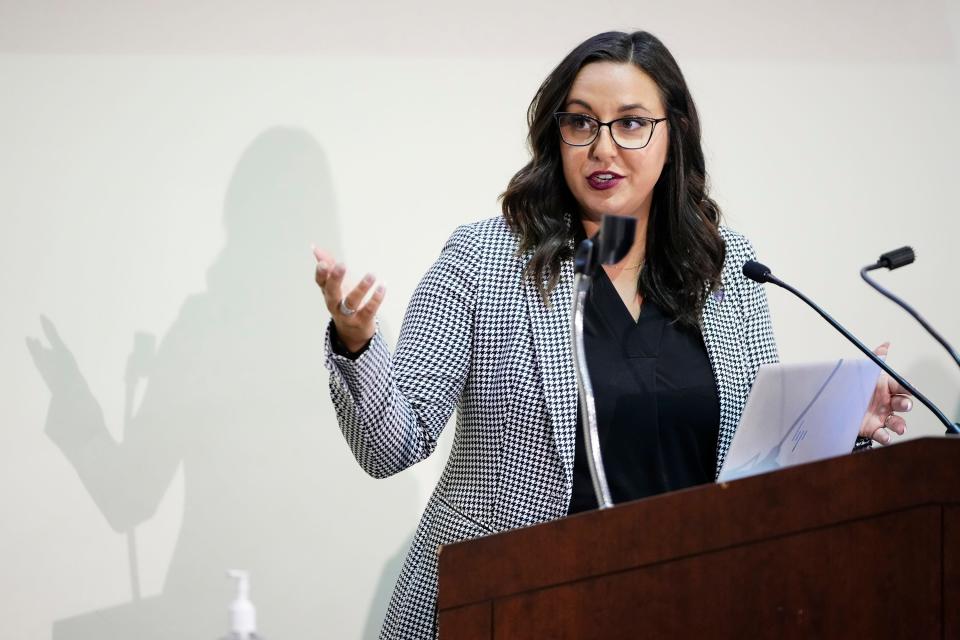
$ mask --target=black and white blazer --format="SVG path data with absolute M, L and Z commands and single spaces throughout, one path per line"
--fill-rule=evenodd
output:
M 550 304 L 545 306 L 532 282 L 522 276 L 529 255 L 517 255 L 517 239 L 501 216 L 459 227 L 451 236 L 438 259 L 423 278 L 410 301 L 393 356 L 379 332 L 359 359 L 351 360 L 333 353 L 327 336 L 327 360 L 332 398 L 343 435 L 361 467 L 375 478 L 397 473 L 430 455 L 453 410 L 457 409 L 456 431 L 449 459 L 422 517 L 391 600 L 380 638 L 404 640 L 434 637 L 438 545 L 563 517 L 571 498 L 578 397 L 569 338 L 569 316 L 573 278 L 572 261 L 565 261 Z M 702 313 L 702 333 L 716 382 L 721 409 L 716 469 L 720 470 L 759 365 L 778 360 L 764 289 L 741 274 L 742 264 L 755 256 L 746 238 L 721 226 L 726 252 L 721 288 L 709 296 Z

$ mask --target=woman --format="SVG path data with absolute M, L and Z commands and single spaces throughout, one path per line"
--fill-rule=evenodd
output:
M 580 45 L 546 78 L 529 109 L 531 162 L 515 175 L 503 196 L 503 216 L 457 228 L 413 295 L 392 357 L 375 325 L 375 314 L 385 293 L 368 274 L 344 299 L 340 288 L 346 268 L 318 250 L 316 278 L 333 318 L 328 333 L 329 386 L 341 428 L 361 467 L 378 478 L 396 473 L 429 455 L 455 406 L 458 421 L 450 458 L 423 515 L 388 610 L 381 638 L 432 638 L 435 628 L 437 545 L 556 518 L 594 505 L 578 439 L 577 393 L 568 335 L 574 242 L 596 231 L 602 214 L 632 215 L 638 221 L 636 239 L 626 258 L 599 273 L 587 312 L 587 346 L 604 440 L 609 441 L 607 467 L 615 500 L 632 499 L 713 480 L 721 465 L 759 365 L 778 360 L 764 290 L 739 273 L 754 251 L 741 235 L 719 226 L 719 209 L 707 195 L 698 116 L 682 75 L 668 50 L 650 33 L 601 33 Z M 903 431 L 903 419 L 890 412 L 909 408 L 899 389 L 884 383 L 864 420 L 861 437 Z

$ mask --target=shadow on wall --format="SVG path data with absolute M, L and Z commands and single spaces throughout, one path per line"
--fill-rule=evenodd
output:
M 276 128 L 259 135 L 244 152 L 231 179 L 225 201 L 226 244 L 207 273 L 207 291 L 186 299 L 177 319 L 155 350 L 152 336 L 137 333 L 126 371 L 127 405 L 122 443 L 114 440 L 74 358 L 49 319 L 41 319 L 50 347 L 28 337 L 27 346 L 52 394 L 45 430 L 74 466 L 79 477 L 114 530 L 126 534 L 131 556 L 132 602 L 55 622 L 54 639 L 147 638 L 216 638 L 224 635 L 232 589 L 223 572 L 229 568 L 249 569 L 253 583 L 252 597 L 267 637 L 314 637 L 324 621 L 345 616 L 336 594 L 350 563 L 369 555 L 372 549 L 357 549 L 356 505 L 365 489 L 351 490 L 351 478 L 364 479 L 330 417 L 326 426 L 317 417 L 332 415 L 322 364 L 322 332 L 325 315 L 312 276 L 311 240 L 342 256 L 329 168 L 320 145 L 305 131 Z M 184 475 L 184 520 L 161 595 L 141 599 L 137 575 L 136 526 L 152 517 L 181 462 Z M 367 630 L 378 627 L 398 568 L 388 562 Z M 411 513 L 417 510 L 415 479 L 407 477 L 391 493 Z M 146 382 L 140 407 L 133 407 L 136 387 Z

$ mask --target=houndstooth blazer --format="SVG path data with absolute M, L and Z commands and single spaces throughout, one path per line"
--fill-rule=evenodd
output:
M 430 455 L 453 410 L 457 409 L 456 430 L 448 462 L 423 514 L 395 588 L 380 636 L 382 640 L 432 638 L 436 635 L 437 550 L 440 545 L 565 516 L 571 498 L 578 400 L 576 382 L 569 340 L 569 317 L 573 278 L 572 261 L 565 261 L 549 306 L 543 303 L 533 283 L 522 276 L 529 255 L 517 255 L 517 239 L 501 216 L 457 228 L 417 288 L 409 304 L 393 357 L 379 332 L 359 359 L 350 360 L 332 352 L 328 330 L 326 351 L 332 397 L 342 433 L 359 464 L 372 476 L 383 477 L 397 473 Z M 716 382 L 721 410 L 716 469 L 720 469 L 759 365 L 778 360 L 764 288 L 741 275 L 742 264 L 755 256 L 745 237 L 720 227 L 727 248 L 720 289 L 709 296 L 702 313 L 702 332 Z

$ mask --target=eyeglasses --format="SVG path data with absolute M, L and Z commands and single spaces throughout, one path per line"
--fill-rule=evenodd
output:
M 581 113 L 559 112 L 554 114 L 559 128 L 562 140 L 567 144 L 573 146 L 589 146 L 595 141 L 602 126 L 607 126 L 614 142 L 621 148 L 634 150 L 644 148 L 650 141 L 657 124 L 668 118 L 651 118 L 639 116 L 630 116 L 617 119 L 607 122 L 602 122 L 595 118 Z

